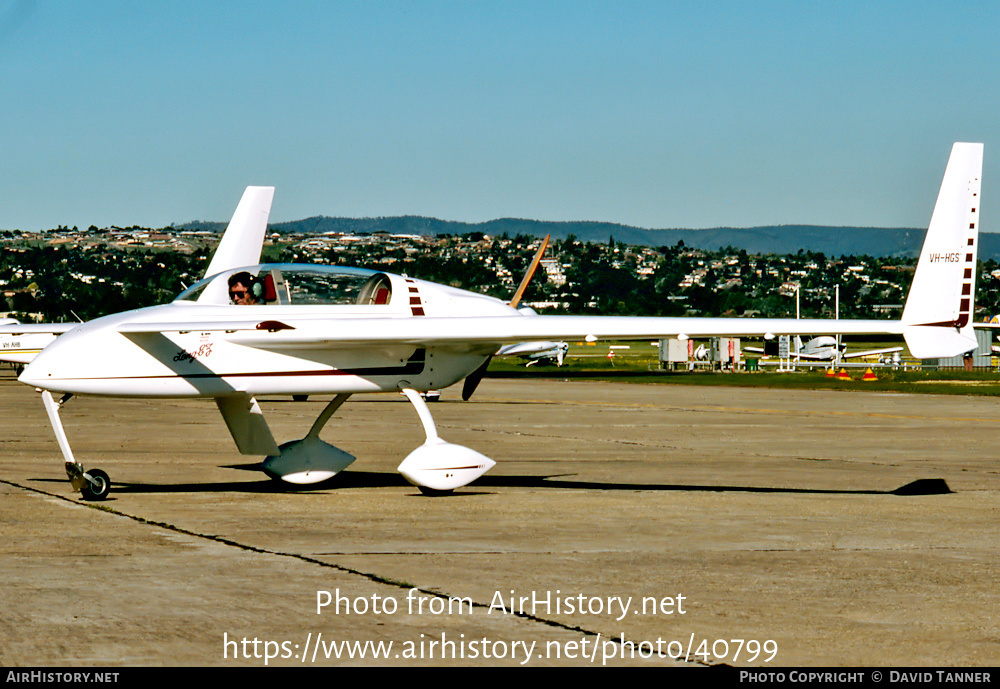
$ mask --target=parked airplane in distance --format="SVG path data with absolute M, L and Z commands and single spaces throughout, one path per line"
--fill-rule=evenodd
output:
M 500 348 L 496 355 L 501 357 L 510 356 L 515 356 L 527 361 L 526 366 L 531 366 L 537 364 L 552 364 L 562 367 L 568 348 L 568 342 L 542 342 L 530 342 L 507 345 Z
M 224 236 L 225 247 L 221 241 L 204 276 L 209 276 L 231 267 L 255 263 L 259 261 L 274 191 L 274 187 L 247 187 Z M 17 364 L 19 373 L 40 352 L 60 335 L 80 325 L 76 322 L 58 323 L 22 324 L 17 319 L 0 319 L 0 360 Z
M 788 359 L 812 361 L 837 361 L 885 355 L 903 351 L 903 347 L 894 347 L 848 352 L 846 345 L 838 345 L 836 337 L 826 335 L 812 338 L 803 343 L 802 338 L 797 335 L 793 340 Z M 778 356 L 777 348 L 748 346 L 743 348 L 744 352 L 759 353 L 768 356 Z
M 17 319 L 4 319 L 0 326 L 6 330 L 0 334 L 0 360 L 17 365 L 18 372 L 59 335 L 79 325 L 74 323 L 22 324 Z

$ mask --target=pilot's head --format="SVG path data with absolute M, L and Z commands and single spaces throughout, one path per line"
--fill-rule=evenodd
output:
M 240 305 L 253 305 L 257 303 L 262 293 L 262 287 L 259 281 L 249 273 L 245 271 L 234 273 L 228 280 L 229 296 L 233 304 Z

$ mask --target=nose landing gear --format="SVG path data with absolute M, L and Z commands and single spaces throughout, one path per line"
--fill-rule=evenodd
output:
M 64 456 L 66 471 L 73 488 L 81 493 L 83 499 L 90 501 L 104 500 L 109 495 L 111 483 L 107 473 L 100 469 L 85 470 L 82 464 L 78 463 L 74 457 L 63 428 L 59 414 L 59 408 L 72 398 L 72 394 L 65 394 L 57 403 L 48 390 L 42 392 L 43 402 L 58 443 Z

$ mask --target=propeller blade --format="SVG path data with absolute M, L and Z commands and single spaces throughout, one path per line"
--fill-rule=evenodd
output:
M 463 386 L 462 397 L 463 401 L 468 401 L 472 396 L 483 378 L 492 359 L 492 354 L 482 365 L 466 377 Z
M 550 240 L 550 235 L 547 234 L 532 260 L 527 271 L 509 304 L 513 308 L 517 307 L 541 260 Z M 484 376 L 492 359 L 491 355 L 480 367 L 466 377 L 463 386 L 462 399 L 467 402 L 473 395 Z
M 538 266 L 550 240 L 550 235 L 547 234 L 543 240 L 533 259 L 526 273 L 509 304 L 512 308 L 517 308 L 520 301 Z

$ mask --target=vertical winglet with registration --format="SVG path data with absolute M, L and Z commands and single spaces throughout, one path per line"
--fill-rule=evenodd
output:
M 978 242 L 983 143 L 955 143 L 948 164 L 924 243 L 902 317 L 905 339 L 912 355 L 917 358 L 940 358 L 961 355 L 976 348 L 976 340 L 972 324 Z

